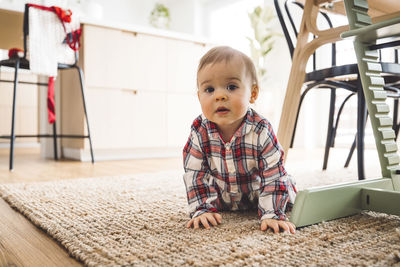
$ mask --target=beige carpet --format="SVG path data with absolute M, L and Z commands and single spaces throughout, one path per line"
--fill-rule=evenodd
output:
M 0 185 L 0 195 L 8 202 L 65 247 L 72 256 L 89 266 L 114 266 L 118 265 L 131 266 L 178 266 L 182 265 L 207 266 L 213 265 L 230 266 L 339 266 L 400 266 L 400 218 L 371 212 L 300 229 L 295 235 L 260 232 L 256 212 L 242 213 L 223 213 L 223 224 L 210 230 L 196 230 L 184 228 L 187 221 L 186 208 L 186 200 L 181 172 L 163 172 L 165 173 L 135 175 L 131 176 L 77 179 L 50 182 Z M 349 180 L 352 174 L 345 170 L 332 174 L 325 172 L 307 173 L 306 178 L 298 180 L 298 186 L 302 188 L 313 185 Z

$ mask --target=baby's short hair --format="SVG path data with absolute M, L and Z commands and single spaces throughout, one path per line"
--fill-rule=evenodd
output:
M 221 62 L 223 61 L 228 62 L 234 57 L 239 57 L 243 62 L 249 75 L 250 75 L 252 81 L 252 85 L 258 85 L 258 81 L 256 69 L 254 64 L 252 60 L 248 56 L 241 52 L 228 46 L 220 46 L 210 49 L 201 59 L 198 68 L 197 73 L 207 65 L 209 64 L 213 64 L 217 62 Z

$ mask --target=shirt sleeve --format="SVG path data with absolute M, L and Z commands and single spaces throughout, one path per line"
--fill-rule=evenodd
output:
M 214 204 L 218 196 L 216 189 L 212 185 L 215 178 L 211 175 L 207 161 L 207 160 L 201 148 L 201 143 L 194 129 L 192 129 L 190 136 L 186 144 L 183 152 L 184 170 L 185 170 L 184 179 L 189 207 L 188 208 L 189 214 L 192 219 L 206 212 L 218 212 Z
M 266 127 L 260 135 L 259 138 L 259 145 L 260 149 L 259 154 L 259 172 L 261 180 L 259 201 L 258 208 L 258 213 L 261 220 L 269 218 L 280 220 L 286 220 L 286 216 L 285 212 L 287 204 L 291 197 L 295 194 L 296 190 L 293 185 L 291 177 L 287 174 L 284 168 L 283 161 L 284 152 L 279 144 L 270 124 L 268 123 Z

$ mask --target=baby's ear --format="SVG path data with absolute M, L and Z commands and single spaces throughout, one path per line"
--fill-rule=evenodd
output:
M 255 103 L 255 101 L 258 97 L 259 92 L 259 88 L 257 84 L 254 84 L 251 89 L 251 92 L 250 103 L 253 103 L 251 104 Z

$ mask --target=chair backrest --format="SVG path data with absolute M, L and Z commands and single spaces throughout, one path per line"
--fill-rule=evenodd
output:
M 23 22 L 23 39 L 24 53 L 23 58 L 25 59 L 27 58 L 28 48 L 29 27 L 29 10 L 32 8 L 36 8 L 29 4 L 25 4 Z M 79 57 L 79 51 L 74 51 L 75 61 L 73 64 L 73 65 L 77 64 Z M 70 49 L 67 44 L 66 46 L 65 44 L 65 49 Z M 68 34 L 65 34 L 65 38 L 68 38 L 67 35 Z M 60 24 L 61 26 L 61 22 L 60 20 Z M 63 40 L 66 41 L 66 40 L 67 39 Z
M 294 13 L 297 9 L 299 13 L 303 13 L 304 5 L 300 3 L 295 0 L 274 0 L 274 4 L 277 15 L 285 37 L 289 50 L 291 57 L 293 58 L 294 51 L 295 47 L 295 39 L 297 39 L 298 31 L 300 27 L 299 23 L 295 24 Z M 336 44 L 332 42 L 331 49 L 331 65 L 336 67 Z M 330 28 L 334 27 L 328 15 L 323 12 L 318 12 L 324 19 Z M 313 69 L 316 70 L 316 55 L 314 52 L 313 57 Z

